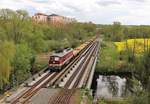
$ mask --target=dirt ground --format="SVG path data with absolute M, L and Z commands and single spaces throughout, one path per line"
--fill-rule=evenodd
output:
M 87 96 L 83 96 L 83 95 L 80 90 L 77 90 L 73 96 L 72 96 L 69 104 L 90 104 Z
M 49 57 L 51 54 L 51 52 L 46 52 L 48 53 L 42 53 L 38 55 L 37 54 L 37 58 L 36 62 L 39 63 L 47 63 L 49 59 Z

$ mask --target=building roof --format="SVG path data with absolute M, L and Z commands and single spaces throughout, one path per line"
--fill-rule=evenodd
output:
M 51 16 L 60 16 L 56 14 L 50 14 L 52 15 L 48 15 Z
M 49 16 L 47 14 L 41 13 L 37 13 L 34 15 L 40 15 Z

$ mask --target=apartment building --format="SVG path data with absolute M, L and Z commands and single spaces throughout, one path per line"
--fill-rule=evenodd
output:
M 33 17 L 32 15 L 33 20 L 37 22 L 45 22 L 55 25 L 62 25 L 74 22 L 76 22 L 76 19 L 62 16 L 55 14 L 48 15 L 41 13 L 36 13 Z
M 43 13 L 36 13 L 33 17 L 32 15 L 32 19 L 37 22 L 47 22 L 48 15 L 47 15 Z

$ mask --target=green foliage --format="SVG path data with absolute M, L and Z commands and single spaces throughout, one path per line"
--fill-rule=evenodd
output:
M 5 42 L 1 41 L 0 42 L 0 86 L 1 88 L 4 84 L 8 83 L 10 74 L 11 72 L 12 67 L 11 66 L 11 62 L 14 56 L 15 52 L 15 46 L 12 42 L 4 41 Z
M 29 46 L 33 48 L 31 49 L 33 49 L 37 52 L 39 52 L 37 53 L 45 51 L 45 47 L 46 49 L 47 47 L 46 43 L 43 38 L 44 36 L 42 32 L 43 31 L 38 30 L 40 31 L 36 31 L 33 35 L 30 36 L 29 40 L 27 40 L 29 45 L 31 45 Z
M 91 90 L 87 89 L 84 89 L 80 90 L 80 96 L 83 98 L 80 100 L 84 100 L 82 99 L 87 100 L 87 104 L 92 104 L 93 100 L 93 98 L 91 94 L 90 95 Z M 80 102 L 81 104 L 81 101 Z
M 150 52 L 149 47 L 145 46 L 146 41 L 143 42 L 145 42 L 143 46 L 144 48 L 145 49 L 143 54 L 141 55 L 136 55 L 135 52 L 135 48 L 136 50 L 135 44 L 133 48 L 134 49 L 129 49 L 127 45 L 127 50 L 124 52 L 122 52 L 117 55 L 120 61 L 119 61 L 116 63 L 114 63 L 113 57 L 115 57 L 114 52 L 113 52 L 109 50 L 113 50 L 113 47 L 108 48 L 108 50 L 106 47 L 106 52 L 103 52 L 104 49 L 102 47 L 102 51 L 101 54 L 104 53 L 104 55 L 101 55 L 102 57 L 101 61 L 102 65 L 108 66 L 106 67 L 106 71 L 107 70 L 113 67 L 111 66 L 113 65 L 109 64 L 108 65 L 106 64 L 108 63 L 112 63 L 114 66 L 114 64 L 122 70 L 126 70 L 134 72 L 133 74 L 135 78 L 139 80 L 141 83 L 143 88 L 145 89 L 149 89 L 150 83 L 149 85 L 150 79 Z M 143 25 L 137 26 L 122 26 L 122 25 L 118 23 L 114 23 L 113 25 L 101 25 L 99 26 L 102 30 L 101 34 L 102 33 L 104 34 L 104 38 L 105 40 L 118 41 L 122 40 L 126 41 L 127 39 L 136 38 L 142 38 L 147 39 L 145 38 L 150 38 L 150 26 L 141 26 Z M 107 52 L 111 55 L 111 59 L 109 55 L 107 55 Z M 108 59 L 107 61 L 103 61 L 103 60 Z M 105 62 L 106 62 L 106 63 L 102 63 Z M 98 66 L 100 66 L 99 64 Z
M 138 59 L 136 60 L 139 60 L 138 63 L 135 63 L 136 74 L 135 75 L 138 80 L 142 83 L 142 87 L 145 89 L 149 89 L 149 91 L 150 91 L 149 87 L 150 89 L 150 52 L 146 52 L 145 54 Z
M 149 104 L 150 98 L 149 100 L 150 96 L 150 93 L 145 91 L 138 91 L 137 93 L 129 98 L 130 103 L 133 104 Z
M 133 92 L 133 96 L 127 99 L 128 102 L 120 102 L 118 103 L 118 101 L 108 102 L 108 104 L 144 104 L 148 104 L 150 101 L 148 101 L 150 97 L 150 56 L 150 52 L 149 47 L 145 46 L 146 41 L 144 41 L 144 46 L 143 44 L 144 49 L 145 49 L 143 54 L 140 55 L 136 55 L 135 52 L 135 44 L 133 48 L 134 49 L 128 49 L 128 47 L 127 45 L 127 50 L 124 52 L 119 52 L 121 53 L 117 54 L 118 58 L 115 59 L 118 60 L 119 58 L 119 61 L 116 61 L 116 64 L 113 57 L 115 57 L 115 53 L 114 55 L 115 49 L 113 52 L 113 46 L 109 47 L 105 44 L 102 44 L 102 48 L 100 52 L 100 61 L 97 66 L 98 69 L 105 69 L 105 71 L 111 69 L 114 64 L 115 68 L 114 69 L 118 68 L 122 70 L 127 70 L 132 72 L 132 79 L 129 79 L 128 77 L 128 81 L 127 85 L 132 92 Z M 98 27 L 102 28 L 101 34 L 102 33 L 103 35 L 105 40 L 110 41 L 119 41 L 123 40 L 126 41 L 127 39 L 136 38 L 142 38 L 147 39 L 145 38 L 150 38 L 150 26 L 122 26 L 119 24 L 114 24 L 112 25 L 101 25 Z M 111 65 L 110 63 L 113 63 L 113 65 Z M 107 47 L 107 48 L 103 48 L 103 47 Z M 103 67 L 106 66 L 106 68 Z M 105 60 L 108 59 L 107 61 Z
M 123 40 L 124 39 L 124 35 L 123 30 L 124 30 L 122 25 L 120 24 L 122 23 L 115 23 L 112 25 L 102 26 L 101 29 L 102 27 L 101 33 L 104 34 L 106 40 L 119 41 Z
M 113 41 L 121 41 L 123 38 L 123 29 L 121 25 L 122 24 L 117 23 L 114 23 L 112 26 L 112 33 L 111 37 Z
M 2 9 L 0 12 L 1 16 L 0 14 L 1 17 L 0 22 L 0 26 L 3 30 L 5 35 L 5 39 L 10 40 L 15 42 L 13 43 L 20 43 L 26 35 L 25 31 L 26 31 L 28 30 L 25 30 L 29 28 L 25 28 L 28 26 L 29 22 L 29 18 L 27 13 L 25 13 L 25 11 L 18 10 L 17 12 L 11 11 L 13 10 L 6 9 Z
M 150 35 L 150 27 L 148 26 L 144 26 L 140 25 L 142 26 L 134 26 L 130 27 L 132 26 L 127 27 L 124 29 L 124 33 L 126 36 L 126 38 L 149 38 L 150 37 L 149 33 Z
M 140 81 L 142 88 L 145 90 L 150 88 L 150 83 L 149 85 L 150 81 L 150 56 L 149 58 L 150 52 L 146 52 L 142 55 L 138 55 L 138 56 L 133 55 L 133 53 L 130 49 L 130 51 L 126 51 L 121 55 L 123 56 L 125 61 L 126 61 L 126 69 L 128 69 L 128 70 L 133 72 L 133 75 L 135 79 L 136 80 Z M 131 81 L 133 86 L 132 87 L 136 86 L 135 82 L 134 84 L 135 81 L 133 81 L 135 80 Z M 135 91 L 133 92 L 136 92 L 138 90 L 140 90 L 138 89 Z
M 108 40 L 117 41 L 121 41 L 126 39 L 141 38 L 150 38 L 150 26 L 145 26 L 141 25 L 137 26 L 125 26 L 118 23 L 117 24 L 115 23 L 112 25 L 101 25 L 97 27 L 101 28 L 101 33 L 103 34 L 105 39 Z
M 13 63 L 14 68 L 13 72 L 15 76 L 14 76 L 15 78 L 14 79 L 16 80 L 17 84 L 19 84 L 23 81 L 29 77 L 31 68 L 31 61 L 33 57 L 33 55 L 32 51 L 28 46 L 27 44 L 20 44 L 18 45 L 17 45 L 16 49 L 16 53 Z
M 106 99 L 100 98 L 102 99 L 99 99 L 98 103 L 101 104 L 107 104 L 105 100 Z
M 116 49 L 115 45 L 111 42 L 107 41 L 103 42 L 102 41 L 101 45 L 99 57 L 100 58 L 96 68 L 98 72 L 99 71 L 108 71 L 117 70 L 118 68 L 119 60 L 120 62 L 118 55 L 119 57 L 119 54 Z
M 131 102 L 129 99 L 124 99 L 122 98 L 118 99 L 120 98 L 116 99 L 118 98 L 114 99 L 116 98 L 112 99 L 106 99 L 103 98 L 99 99 L 99 104 L 134 104 L 132 103 Z

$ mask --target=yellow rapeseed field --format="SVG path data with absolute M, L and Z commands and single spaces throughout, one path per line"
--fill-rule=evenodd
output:
M 143 53 L 144 51 L 144 39 L 128 39 L 127 41 L 119 42 L 114 42 L 114 43 L 117 47 L 118 52 L 124 51 L 128 48 L 127 47 L 132 50 L 134 49 L 134 44 L 135 46 L 135 52 L 138 53 Z M 147 45 L 150 49 L 150 39 L 145 39 L 145 47 L 146 45 L 145 49 L 147 49 Z

